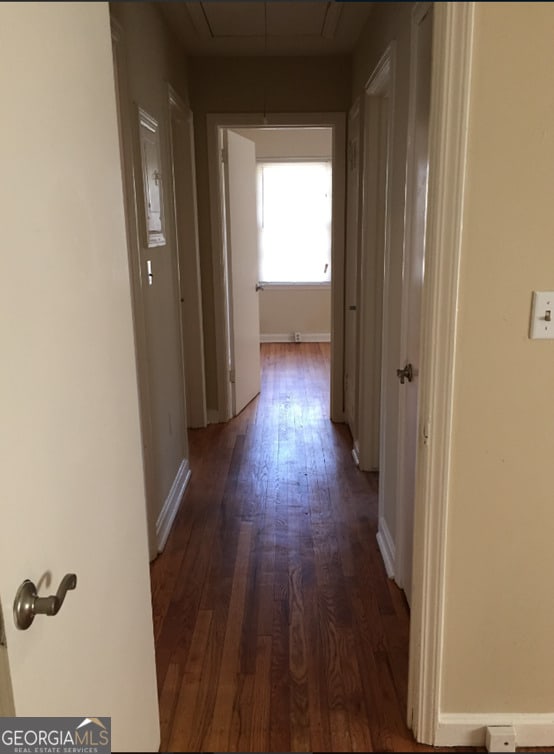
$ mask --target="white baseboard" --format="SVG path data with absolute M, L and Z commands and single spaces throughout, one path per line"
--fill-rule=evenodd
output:
M 281 343 L 295 342 L 294 333 L 278 333 L 276 334 L 260 334 L 260 343 Z M 301 333 L 301 342 L 330 342 L 331 338 L 330 333 Z
M 219 410 L 209 409 L 207 411 L 207 419 L 208 425 L 211 424 L 215 424 L 220 422 L 219 415 Z
M 380 552 L 383 559 L 388 578 L 394 578 L 395 568 L 395 545 L 390 534 L 388 527 L 384 518 L 379 518 L 379 526 L 377 536 L 377 540 Z
M 178 511 L 187 485 L 191 474 L 189 460 L 183 459 L 180 465 L 173 483 L 156 522 L 156 537 L 158 552 L 162 552 L 167 541 L 173 523 Z
M 444 713 L 440 715 L 434 745 L 439 746 L 461 746 L 480 747 L 485 745 L 486 731 L 489 726 L 514 726 L 516 737 L 516 747 L 547 747 L 554 746 L 554 713 L 529 714 L 525 713 L 506 713 L 474 714 Z

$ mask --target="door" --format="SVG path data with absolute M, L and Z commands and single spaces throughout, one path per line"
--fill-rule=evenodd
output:
M 256 208 L 256 158 L 254 142 L 229 130 L 224 130 L 224 188 L 225 222 L 229 286 L 230 377 L 232 409 L 233 415 L 237 415 L 260 391 L 260 352 L 258 282 L 258 238 Z
M 396 578 L 410 603 L 411 598 L 416 457 L 418 440 L 418 394 L 421 320 L 421 303 L 424 275 L 429 159 L 429 146 L 428 142 L 431 82 L 432 22 L 432 4 L 416 6 L 413 21 L 412 65 L 410 129 L 410 142 L 408 146 L 408 157 L 405 260 L 402 293 L 401 333 L 400 393 L 399 434 L 401 439 L 399 453 L 399 483 L 400 487 L 398 521 L 398 544 Z
M 359 102 L 356 102 L 349 114 L 347 140 L 347 214 L 346 218 L 347 228 L 346 251 L 345 295 L 345 414 L 355 445 L 357 440 L 357 370 L 358 366 L 357 353 L 358 313 L 358 246 L 359 234 L 358 230 L 359 210 L 360 142 Z
M 5 626 L 13 705 L 17 716 L 111 716 L 112 746 L 115 751 L 157 751 L 159 731 L 150 595 L 144 487 L 130 292 L 108 6 L 102 3 L 0 4 L 0 88 L 9 104 L 3 114 L 2 164 L 10 180 L 2 183 L 0 197 L 5 219 L 3 269 L 0 281 L 0 341 L 2 345 L 0 450 L 2 459 L 2 503 L 0 507 L 0 602 Z M 26 631 L 15 627 L 11 611 L 17 589 L 25 578 L 34 581 L 41 597 L 54 593 L 66 573 L 76 573 L 77 581 L 56 616 L 38 615 Z M 10 708 L 3 698 L 0 709 Z
M 173 174 L 174 211 L 176 231 L 180 289 L 181 317 L 186 398 L 187 426 L 193 428 L 205 427 L 207 423 L 205 385 L 202 309 L 198 239 L 196 185 L 194 153 L 193 114 L 170 87 L 169 92 L 170 126 L 170 140 Z

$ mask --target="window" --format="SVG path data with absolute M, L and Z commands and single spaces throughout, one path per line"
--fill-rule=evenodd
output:
M 329 283 L 331 278 L 332 169 L 330 161 L 305 162 L 288 161 L 284 162 L 258 162 L 259 277 L 261 281 L 271 283 Z

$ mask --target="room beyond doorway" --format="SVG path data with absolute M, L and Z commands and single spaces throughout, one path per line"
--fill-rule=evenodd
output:
M 231 330 L 230 281 L 228 271 L 224 229 L 225 220 L 221 197 L 223 175 L 221 166 L 223 135 L 243 128 L 268 129 L 329 128 L 332 132 L 332 169 L 333 173 L 331 266 L 333 271 L 331 286 L 331 365 L 330 416 L 335 421 L 342 421 L 344 417 L 343 394 L 343 349 L 342 338 L 344 314 L 344 237 L 345 117 L 343 113 L 313 113 L 273 114 L 269 113 L 265 116 L 254 114 L 215 114 L 207 116 L 208 130 L 208 159 L 210 175 L 210 185 L 212 244 L 213 254 L 215 326 L 217 361 L 218 403 L 218 421 L 228 421 L 232 415 L 233 400 L 230 376 L 234 377 L 230 355 Z
M 329 342 L 331 338 L 331 281 L 332 269 L 331 250 L 332 228 L 332 129 L 327 127 L 313 128 L 250 128 L 233 130 L 255 144 L 257 171 L 257 208 L 259 263 L 259 281 L 263 291 L 259 298 L 261 342 Z

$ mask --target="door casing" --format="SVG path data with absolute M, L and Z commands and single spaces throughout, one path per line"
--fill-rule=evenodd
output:
M 389 419 L 385 410 L 389 399 L 388 383 L 382 384 L 382 364 L 388 364 L 389 330 L 387 318 L 382 315 L 388 310 L 387 291 L 391 230 L 391 205 L 395 102 L 395 45 L 393 41 L 386 49 L 366 84 L 364 100 L 364 142 L 362 224 L 360 255 L 359 340 L 358 441 L 357 454 L 360 467 L 364 470 L 379 470 L 382 479 L 384 475 L 383 463 L 385 456 L 383 449 Z
M 209 184 L 212 239 L 215 332 L 217 368 L 218 400 L 218 421 L 228 421 L 232 416 L 232 405 L 229 378 L 229 310 L 230 296 L 227 272 L 225 237 L 223 230 L 221 192 L 220 132 L 226 128 L 305 127 L 330 127 L 333 131 L 333 151 L 332 160 L 333 182 L 332 223 L 331 343 L 331 397 L 330 416 L 334 422 L 344 421 L 344 246 L 345 156 L 345 142 L 346 120 L 344 113 L 308 113 L 274 114 L 230 114 L 207 114 Z
M 421 285 L 413 280 L 423 280 L 425 253 L 425 229 L 427 209 L 420 204 L 422 197 L 417 185 L 422 181 L 418 171 L 418 158 L 423 147 L 416 132 L 418 113 L 424 106 L 428 124 L 429 111 L 425 95 L 429 96 L 430 84 L 429 69 L 425 70 L 423 61 L 426 54 L 430 56 L 429 41 L 422 36 L 421 25 L 427 15 L 433 13 L 433 3 L 423 2 L 415 4 L 412 15 L 410 66 L 410 98 L 409 102 L 403 266 L 400 330 L 400 368 L 409 362 L 414 364 L 414 384 L 407 383 L 398 389 L 398 426 L 397 479 L 394 499 L 396 503 L 396 535 L 395 579 L 411 603 L 413 540 L 414 470 L 418 436 L 417 419 L 410 415 L 417 412 L 419 382 L 420 350 L 416 328 L 421 329 Z M 421 74 L 427 78 L 427 86 L 421 78 Z M 427 22 L 432 23 L 432 15 Z
M 187 426 L 193 428 L 205 427 L 207 423 L 204 350 L 200 272 L 194 144 L 193 115 L 189 105 L 181 99 L 172 86 L 168 84 L 169 130 L 169 141 L 172 175 L 174 220 L 176 230 L 177 258 L 179 277 L 179 287 L 181 336 L 183 347 L 183 365 L 186 402 Z M 176 158 L 178 154 L 183 156 L 182 162 Z
M 345 421 L 349 425 L 355 450 L 358 444 L 358 356 L 359 310 L 360 306 L 359 285 L 360 222 L 362 214 L 360 207 L 363 158 L 360 99 L 356 99 L 348 115 L 347 138 L 347 196 L 346 219 L 345 276 L 344 327 L 345 331 L 344 360 Z
M 476 2 L 435 3 L 433 15 L 433 42 L 429 131 L 429 175 L 425 279 L 422 296 L 421 369 L 419 401 L 420 426 L 415 485 L 413 583 L 410 629 L 409 673 L 407 722 L 419 742 L 434 745 L 441 725 L 441 695 L 446 594 L 447 541 L 454 396 L 454 374 L 457 335 L 459 286 L 472 76 L 472 58 Z

